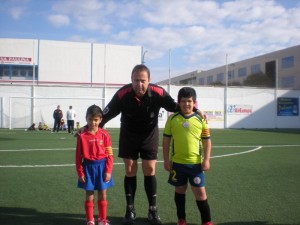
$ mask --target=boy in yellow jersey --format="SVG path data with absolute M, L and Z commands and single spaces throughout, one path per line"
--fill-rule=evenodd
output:
M 196 92 L 193 88 L 185 87 L 178 91 L 178 102 L 181 111 L 173 114 L 169 117 L 166 123 L 163 136 L 163 146 L 164 168 L 170 173 L 168 182 L 175 187 L 175 197 L 174 197 L 177 210 L 178 225 L 186 225 L 185 202 L 185 195 L 189 181 L 192 191 L 195 197 L 197 206 L 201 215 L 202 225 L 214 225 L 211 221 L 210 209 L 207 198 L 204 182 L 204 171 L 209 170 L 210 166 L 211 142 L 209 128 L 205 120 L 193 111 L 196 101 Z

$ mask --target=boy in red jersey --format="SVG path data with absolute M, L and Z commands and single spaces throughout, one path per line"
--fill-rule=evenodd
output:
M 86 190 L 86 199 L 84 204 L 86 213 L 87 225 L 94 225 L 94 190 L 98 190 L 98 225 L 109 225 L 109 221 L 107 219 L 107 207 L 106 190 L 114 185 L 112 177 L 113 161 L 112 145 L 109 133 L 105 130 L 100 128 L 99 125 L 103 117 L 103 113 L 100 107 L 92 104 L 87 110 L 86 116 L 87 126 L 81 133 L 77 135 L 76 158 L 76 168 L 78 176 L 78 187 Z

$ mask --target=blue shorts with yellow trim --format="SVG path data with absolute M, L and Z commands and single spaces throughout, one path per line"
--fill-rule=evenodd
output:
M 104 175 L 105 171 L 106 159 L 101 159 L 103 160 L 98 160 L 92 161 L 88 160 L 84 160 L 83 165 L 86 182 L 84 183 L 78 181 L 77 187 L 86 190 L 86 191 L 103 190 L 107 189 L 115 185 L 114 184 L 113 178 L 108 182 L 104 182 Z
M 182 186 L 186 185 L 188 180 L 191 186 L 200 187 L 204 187 L 205 183 L 204 176 L 204 172 L 201 168 L 201 164 L 185 164 L 173 163 L 171 171 L 169 176 L 168 183 L 169 183 L 174 186 Z

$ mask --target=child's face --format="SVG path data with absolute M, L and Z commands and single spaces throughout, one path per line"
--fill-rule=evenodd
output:
M 98 127 L 102 119 L 100 116 L 89 116 L 86 118 L 89 129 L 93 130 L 98 129 Z
M 180 99 L 179 106 L 180 108 L 182 113 L 186 115 L 190 115 L 193 114 L 193 110 L 195 103 L 193 100 L 193 98 L 191 97 L 185 98 L 187 97 L 183 97 Z

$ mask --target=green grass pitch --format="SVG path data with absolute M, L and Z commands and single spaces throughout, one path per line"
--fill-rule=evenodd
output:
M 206 172 L 206 186 L 214 225 L 300 225 L 300 129 L 264 129 L 257 130 L 211 129 L 213 147 L 210 171 Z M 70 134 L 63 132 L 58 134 L 44 131 L 28 132 L 21 130 L 14 130 L 0 129 L 0 225 L 82 225 L 86 224 L 83 204 L 85 196 L 84 191 L 76 187 L 77 177 L 74 164 L 76 139 Z M 114 176 L 115 186 L 108 190 L 108 217 L 112 225 L 120 224 L 125 212 L 125 200 L 123 186 L 124 166 L 117 156 L 119 129 L 108 129 L 112 138 L 115 157 Z M 164 225 L 175 225 L 177 221 L 174 200 L 174 188 L 167 183 L 168 174 L 163 168 L 161 147 L 160 146 L 156 173 L 158 184 L 158 203 L 159 213 Z M 139 167 L 138 186 L 135 203 L 137 215 L 136 225 L 142 225 L 147 224 L 147 200 L 143 187 L 143 176 Z M 195 201 L 190 189 L 188 189 L 186 205 L 187 221 L 189 225 L 201 225 Z

